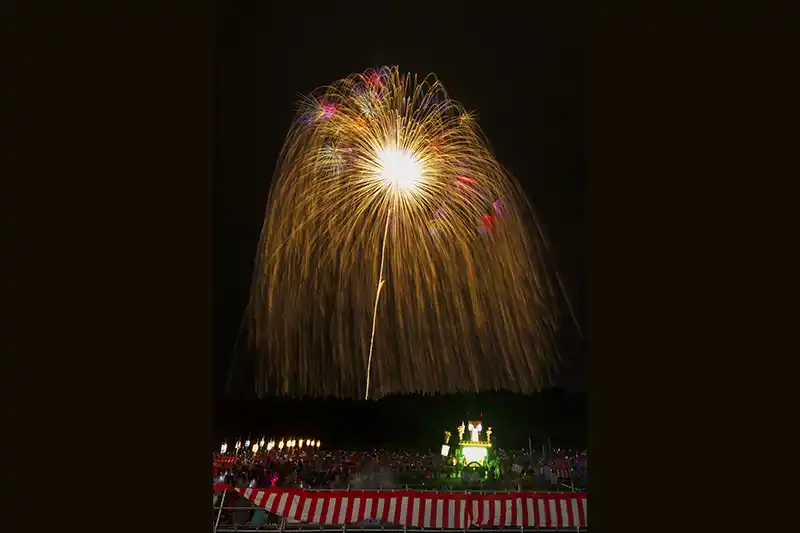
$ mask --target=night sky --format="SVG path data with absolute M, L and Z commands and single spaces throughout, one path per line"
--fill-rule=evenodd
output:
M 432 2 L 425 11 L 400 10 L 392 17 L 381 11 L 318 9 L 299 2 L 289 7 L 263 2 L 218 4 L 216 54 L 216 147 L 213 184 L 213 256 L 215 433 L 220 436 L 247 431 L 299 431 L 341 446 L 392 444 L 435 448 L 445 428 L 452 430 L 466 415 L 483 413 L 509 445 L 526 445 L 530 435 L 535 445 L 550 436 L 566 440 L 585 438 L 586 343 L 579 330 L 585 331 L 585 197 L 586 126 L 584 66 L 587 6 L 563 1 L 520 2 L 511 10 L 458 10 Z M 554 390 L 531 398 L 502 393 L 448 397 L 392 397 L 377 403 L 273 399 L 258 403 L 248 399 L 248 356 L 243 349 L 244 333 L 239 330 L 248 296 L 254 256 L 276 159 L 292 120 L 298 96 L 352 73 L 389 64 L 423 75 L 434 71 L 452 97 L 474 112 L 498 160 L 521 182 L 550 239 L 552 256 L 575 315 L 564 319 L 559 337 L 560 363 Z M 407 422 L 417 429 L 408 433 L 397 428 Z M 224 394 L 230 376 L 231 394 Z

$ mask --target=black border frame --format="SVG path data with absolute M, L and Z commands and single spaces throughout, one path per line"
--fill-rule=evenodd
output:
M 194 2 L 188 11 L 157 4 L 132 7 L 6 6 L 13 28 L 2 37 L 15 40 L 7 85 L 14 108 L 7 120 L 15 134 L 9 157 L 21 179 L 4 183 L 5 217 L 20 216 L 5 227 L 24 233 L 6 240 L 10 286 L 3 299 L 9 307 L 6 361 L 8 425 L 16 424 L 10 450 L 8 498 L 20 511 L 38 506 L 14 495 L 41 493 L 40 475 L 68 497 L 51 499 L 47 513 L 61 521 L 79 516 L 123 530 L 149 527 L 142 519 L 157 498 L 169 505 L 156 528 L 184 530 L 207 527 L 207 455 L 200 444 L 210 435 L 210 252 L 208 214 L 213 155 L 214 6 Z M 700 29 L 671 24 L 678 8 L 677 5 L 633 13 L 605 7 L 592 21 L 590 74 L 591 152 L 590 162 L 591 266 L 589 270 L 590 434 L 592 453 L 592 525 L 599 531 L 674 530 L 730 499 L 730 491 L 707 487 L 698 463 L 732 460 L 748 445 L 739 440 L 735 455 L 707 440 L 721 431 L 719 411 L 735 353 L 751 349 L 709 331 L 723 331 L 729 319 L 702 306 L 710 277 L 725 275 L 700 268 L 712 254 L 712 237 L 698 229 L 715 214 L 719 193 L 740 175 L 752 182 L 752 172 L 743 168 L 726 122 L 736 86 L 724 80 L 718 53 L 705 48 L 715 14 L 690 13 Z M 75 472 L 98 469 L 91 508 L 75 508 Z M 170 483 L 136 477 L 153 464 L 164 464 Z M 714 528 L 731 526 L 739 519 L 727 509 L 715 517 Z M 649 481 L 634 475 L 645 461 L 651 466 Z M 28 526 L 45 512 L 15 518 Z M 159 441 L 164 434 L 180 435 L 170 444 Z

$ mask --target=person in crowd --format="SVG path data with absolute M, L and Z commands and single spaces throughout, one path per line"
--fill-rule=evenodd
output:
M 551 453 L 533 454 L 526 450 L 510 450 L 496 449 L 500 461 L 488 469 L 486 478 L 468 476 L 459 482 L 451 478 L 457 469 L 433 452 L 373 450 L 368 452 L 302 450 L 291 455 L 274 453 L 270 455 L 253 458 L 242 455 L 230 466 L 217 471 L 213 482 L 234 485 L 240 476 L 244 476 L 244 488 L 330 488 L 334 489 L 361 488 L 398 488 L 403 486 L 426 488 L 453 485 L 474 488 L 476 483 L 488 490 L 533 484 L 545 489 L 553 477 L 552 468 L 572 469 L 575 481 L 586 479 L 586 452 L 580 453 L 556 449 Z

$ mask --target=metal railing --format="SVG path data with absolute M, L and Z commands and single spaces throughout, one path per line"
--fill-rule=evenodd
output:
M 576 492 L 580 490 L 580 485 L 572 482 L 571 480 L 562 479 L 555 483 L 542 484 L 538 486 L 524 486 L 521 484 L 511 488 L 494 489 L 462 487 L 452 488 L 433 488 L 433 486 L 420 486 L 408 485 L 397 487 L 353 487 L 349 485 L 344 488 L 304 488 L 303 490 L 314 492 L 389 492 L 409 490 L 420 492 L 455 493 L 494 494 L 506 494 L 516 492 Z
M 406 528 L 398 526 L 365 526 L 355 525 L 329 526 L 317 526 L 304 524 L 296 525 L 268 525 L 264 526 L 223 524 L 214 530 L 217 533 L 250 532 L 264 531 L 275 532 L 340 533 L 368 532 L 407 533 L 430 531 L 449 532 L 463 532 L 468 530 L 460 529 L 451 529 L 433 528 L 429 529 L 410 527 Z M 497 527 L 487 528 L 482 528 L 474 526 L 468 531 L 478 531 L 484 533 L 538 532 L 575 531 L 577 533 L 588 533 L 588 528 L 561 528 L 510 527 L 504 528 Z
M 279 526 L 271 525 L 263 526 L 224 524 L 214 530 L 218 533 L 251 532 L 263 531 L 276 532 L 336 533 L 373 532 L 402 533 L 431 531 L 448 532 L 463 532 L 468 530 L 458 529 L 447 529 L 435 528 L 427 529 L 410 527 L 406 528 L 398 526 L 365 526 L 353 525 L 331 526 L 295 525 Z M 482 528 L 474 526 L 468 531 L 479 531 L 483 533 L 539 532 L 575 531 L 577 533 L 588 533 L 588 528 L 561 528 L 508 527 L 504 528 L 495 527 L 489 528 Z

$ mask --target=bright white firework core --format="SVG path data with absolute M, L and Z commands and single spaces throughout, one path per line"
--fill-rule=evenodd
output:
M 408 191 L 412 190 L 416 187 L 422 176 L 423 170 L 423 165 L 412 153 L 405 149 L 393 148 L 383 148 L 379 150 L 377 155 L 380 167 L 379 173 L 382 179 L 390 183 L 399 190 Z

